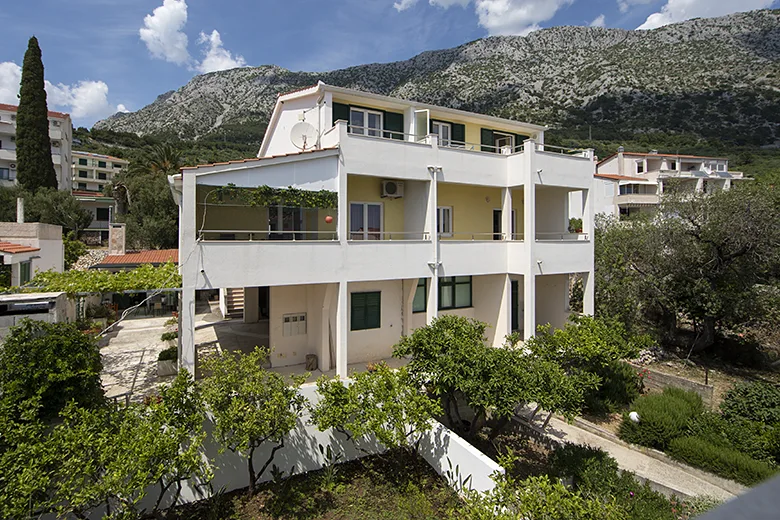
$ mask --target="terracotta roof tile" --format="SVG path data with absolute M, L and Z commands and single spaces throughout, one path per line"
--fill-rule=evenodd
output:
M 40 248 L 36 248 L 4 241 L 0 241 L 0 252 L 11 254 L 29 253 L 32 252 L 40 251 Z
M 48 111 L 48 116 L 58 118 L 70 118 L 69 114 L 60 112 L 52 111 Z M 0 110 L 8 111 L 17 112 L 18 106 L 14 105 L 4 104 L 0 103 Z
M 129 253 L 122 255 L 108 255 L 98 264 L 93 268 L 104 266 L 121 265 L 160 264 L 169 262 L 178 263 L 178 249 L 169 249 L 165 250 L 147 250 Z
M 318 83 L 314 85 L 310 85 L 310 86 L 303 87 L 290 91 L 278 94 L 278 97 L 281 97 L 289 95 L 300 92 L 317 87 L 318 87 Z
M 270 156 L 258 158 L 250 158 L 225 162 L 207 164 L 203 164 L 195 166 L 190 166 L 182 167 L 181 170 L 191 170 L 204 167 L 221 166 L 233 164 L 237 164 L 260 161 L 264 160 L 287 157 L 332 150 L 334 150 L 338 147 L 331 147 L 327 148 L 315 149 L 298 152 Z
M 89 191 L 77 190 L 72 190 L 72 195 L 74 196 L 78 196 L 101 197 L 107 197 L 104 193 L 100 192 Z

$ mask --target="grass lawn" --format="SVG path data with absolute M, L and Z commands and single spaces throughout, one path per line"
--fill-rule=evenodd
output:
M 248 497 L 246 488 L 179 508 L 172 517 L 178 520 L 228 520 L 304 519 L 308 520 L 363 519 L 382 519 L 393 520 L 410 519 L 431 520 L 449 517 L 458 518 L 457 512 L 461 505 L 459 498 L 424 460 L 399 451 L 394 451 L 382 456 L 373 456 L 335 466 L 332 476 L 325 470 L 294 476 L 282 482 L 263 484 L 255 497 Z

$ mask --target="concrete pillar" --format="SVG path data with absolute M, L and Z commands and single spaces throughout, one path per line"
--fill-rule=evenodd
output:
M 439 280 L 440 262 L 440 252 L 437 225 L 438 183 L 438 179 L 442 169 L 434 165 L 429 165 L 428 169 L 431 179 L 429 186 L 429 193 L 427 211 L 427 217 L 428 225 L 431 231 L 432 255 L 432 261 L 428 263 L 431 270 L 431 277 L 428 284 L 427 304 L 426 313 L 426 324 L 429 326 L 438 315 Z
M 337 204 L 338 208 L 337 222 L 338 238 L 342 246 L 345 247 L 349 238 L 348 229 L 349 211 L 348 186 L 348 177 L 347 172 L 343 165 L 343 161 L 340 159 L 338 167 L 338 200 Z M 339 129 L 342 133 L 342 143 L 346 141 L 346 124 L 341 124 Z
M 502 219 L 501 228 L 503 236 L 503 240 L 513 240 L 512 231 L 512 199 L 511 188 L 502 188 Z
M 432 271 L 433 275 L 428 282 L 427 305 L 426 310 L 426 324 L 429 326 L 438 315 L 439 295 L 439 285 L 438 268 L 433 268 Z
M 246 323 L 257 323 L 259 320 L 259 287 L 244 287 L 244 299 L 243 322 Z
M 348 319 L 349 305 L 348 282 L 342 281 L 338 283 L 338 287 L 336 321 L 335 349 L 336 355 L 336 372 L 339 377 L 346 378 L 348 375 L 347 371 L 348 349 Z
M 536 191 L 535 187 L 538 176 L 535 158 L 536 149 L 535 142 L 527 139 L 524 143 L 524 152 L 523 156 L 524 164 L 524 238 L 526 246 L 524 281 L 524 319 L 524 340 L 527 340 L 535 334 L 536 326 L 536 275 L 539 268 L 537 264 L 535 251 L 536 245 L 536 216 L 535 207 Z
M 493 346 L 498 347 L 502 346 L 504 342 L 504 338 L 512 332 L 511 309 L 511 281 L 510 277 L 507 273 L 502 281 L 501 290 L 499 296 L 501 300 L 500 302 L 498 315 L 496 319 L 496 331 L 494 339 Z
M 593 270 L 582 274 L 583 292 L 583 313 L 591 316 L 595 314 L 595 274 Z
M 411 330 L 411 322 L 413 314 L 413 303 L 417 285 L 417 279 L 406 279 L 402 281 L 402 322 L 403 324 L 401 334 L 405 336 L 409 335 Z
M 193 250 L 197 247 L 196 240 L 196 179 L 194 174 L 184 173 L 182 177 L 182 193 L 180 211 L 179 234 L 179 268 L 182 278 L 179 337 L 180 341 L 179 352 L 179 366 L 189 371 L 194 375 L 197 367 L 197 353 L 195 347 L 195 289 L 199 272 L 198 261 L 199 255 Z
M 331 355 L 331 323 L 330 319 L 332 303 L 337 299 L 337 284 L 328 284 L 325 290 L 321 311 L 321 326 L 319 338 L 319 363 L 321 371 L 326 371 L 330 369 L 332 364 Z

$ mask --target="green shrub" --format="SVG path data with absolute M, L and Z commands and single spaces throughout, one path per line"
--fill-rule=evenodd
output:
M 664 450 L 673 439 L 685 434 L 690 420 L 703 412 L 703 404 L 700 396 L 693 392 L 672 388 L 667 388 L 660 394 L 651 394 L 639 397 L 632 405 L 631 410 L 639 414 L 640 420 L 637 424 L 628 418 L 628 412 L 625 413 L 619 431 L 619 437 L 627 442 Z
M 170 332 L 166 332 L 161 335 L 161 340 L 164 341 L 170 341 L 174 340 L 178 338 L 178 331 L 168 331 Z
M 86 318 L 101 318 L 114 319 L 116 318 L 116 314 L 113 310 L 108 307 L 104 305 L 92 305 L 87 308 L 86 313 Z
M 768 424 L 780 423 L 780 387 L 766 382 L 751 382 L 749 383 L 739 383 L 726 393 L 720 407 L 725 419 L 741 418 Z
M 740 418 L 728 420 L 721 414 L 714 412 L 706 412 L 691 420 L 688 429 L 688 435 L 704 440 L 715 445 L 731 448 L 746 454 L 755 459 L 769 463 L 774 464 L 778 461 L 780 434 L 780 429 L 758 422 Z
M 162 361 L 177 360 L 178 358 L 178 348 L 175 346 L 164 349 L 160 352 L 158 356 L 158 361 Z
M 754 459 L 749 456 L 734 449 L 710 443 L 703 439 L 692 437 L 680 437 L 670 442 L 667 452 L 674 458 L 691 465 L 714 473 L 722 477 L 734 480 L 745 485 L 752 485 L 760 482 L 772 476 L 776 470 L 771 466 L 763 462 Z
M 640 396 L 643 387 L 642 380 L 637 373 L 635 368 L 625 362 L 619 361 L 612 361 L 606 365 L 595 370 L 596 374 L 601 378 L 601 383 L 598 389 L 588 392 L 585 396 L 585 409 L 591 413 L 604 414 L 618 411 L 634 401 Z

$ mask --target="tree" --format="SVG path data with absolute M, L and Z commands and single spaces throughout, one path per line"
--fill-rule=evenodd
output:
M 223 452 L 226 448 L 245 457 L 247 461 L 250 494 L 254 494 L 260 478 L 272 463 L 277 451 L 284 447 L 285 437 L 295 428 L 307 400 L 298 391 L 306 377 L 291 376 L 289 381 L 278 374 L 262 368 L 268 359 L 268 350 L 257 348 L 252 352 L 246 355 L 239 352 L 227 353 L 204 362 L 204 370 L 212 374 L 202 382 L 204 399 L 213 415 L 215 439 L 221 444 Z M 259 471 L 255 471 L 254 456 L 256 449 L 264 445 L 273 446 L 268 457 Z
M 31 195 L 22 192 L 18 195 L 26 198 L 25 221 L 46 223 L 61 226 L 65 233 L 71 231 L 77 234 L 81 230 L 87 228 L 91 223 L 93 218 L 91 212 L 83 208 L 77 199 L 67 192 L 48 188 L 44 188 Z
M 57 188 L 57 179 L 52 161 L 46 93 L 44 86 L 44 69 L 37 39 L 33 36 L 29 40 L 23 63 L 16 131 L 17 177 L 20 186 L 34 193 L 41 188 Z
M 74 232 L 69 232 L 63 237 L 64 255 L 64 268 L 67 270 L 71 269 L 81 256 L 82 256 L 87 252 L 87 248 L 85 244 L 77 239 Z
M 321 432 L 331 427 L 342 433 L 353 442 L 368 435 L 373 435 L 386 448 L 400 448 L 415 452 L 422 434 L 430 429 L 432 417 L 441 412 L 441 408 L 414 384 L 405 368 L 394 371 L 382 362 L 372 371 L 353 374 L 351 383 L 347 384 L 338 378 L 320 378 L 316 383 L 321 400 L 311 409 L 311 419 Z
M 25 319 L 17 326 L 12 328 L 0 351 L 0 403 L 2 410 L 19 419 L 23 410 L 36 409 L 41 420 L 50 420 L 56 417 L 69 401 L 73 401 L 84 408 L 93 408 L 102 405 L 104 401 L 101 379 L 102 364 L 99 349 L 94 338 L 81 332 L 72 323 L 57 323 L 53 324 Z

